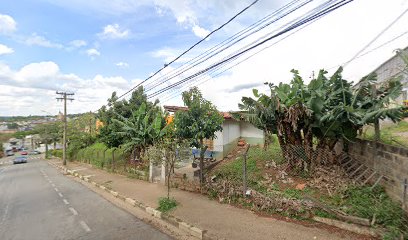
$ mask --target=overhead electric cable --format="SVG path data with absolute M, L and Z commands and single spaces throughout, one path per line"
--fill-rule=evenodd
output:
M 399 20 L 408 12 L 408 8 L 404 11 L 395 19 L 388 25 L 378 34 L 367 44 L 360 50 L 349 60 L 346 62 L 342 64 L 344 68 L 346 66 L 356 58 L 364 51 L 374 42 L 381 36 Z
M 204 69 L 193 74 L 188 77 L 168 86 L 149 95 L 148 98 L 156 96 L 159 94 L 179 85 L 191 79 L 209 71 L 210 70 L 223 64 L 227 63 L 244 54 L 268 42 L 273 39 L 286 33 L 313 20 L 321 17 L 347 4 L 355 0 L 343 0 L 332 5 L 317 13 L 302 20 L 297 22 L 289 27 L 283 30 L 278 33 L 271 36 L 258 43 L 239 52 L 227 58 Z
M 194 82 L 192 82 L 188 85 L 183 87 L 182 89 L 185 89 L 191 87 L 192 85 L 197 86 L 198 86 L 210 80 L 215 77 L 216 77 L 229 70 L 237 66 L 253 57 L 263 51 L 286 39 L 287 38 L 300 31 L 311 24 L 312 23 L 318 19 L 316 19 L 311 22 L 308 23 L 295 31 L 273 43 L 261 49 L 247 57 L 223 70 L 210 77 L 208 77 L 202 81 L 194 85 Z M 163 103 L 174 98 L 178 96 L 183 92 L 181 91 L 175 91 L 172 93 L 176 92 L 176 93 L 166 97 L 162 100 L 161 99 L 161 103 Z
M 296 6 L 292 9 L 291 9 L 279 16 L 276 16 L 276 19 L 274 19 L 268 22 L 256 29 L 246 34 L 245 36 L 241 37 L 233 42 L 229 41 L 226 43 L 229 43 L 226 47 L 225 44 L 221 45 L 222 49 L 218 48 L 216 49 L 219 51 L 207 51 L 205 55 L 202 57 L 198 59 L 191 64 L 185 68 L 167 77 L 160 82 L 156 84 L 152 87 L 150 87 L 146 90 L 147 92 L 163 84 L 187 71 L 208 60 L 233 46 L 239 42 L 256 33 L 275 22 L 285 17 L 304 6 L 309 3 L 313 1 L 314 0 L 309 0 L 301 3 L 300 5 Z M 283 11 L 282 10 L 278 10 L 275 12 L 279 13 Z M 235 36 L 232 40 L 237 39 Z M 331 0 L 327 2 L 330 2 L 334 0 Z M 286 9 L 286 6 L 282 7 Z M 272 34 L 270 33 L 265 36 Z M 272 33 L 276 31 L 276 30 L 272 32 Z M 243 35 L 240 35 L 237 37 L 241 36 Z
M 171 64 L 178 60 L 179 59 L 191 50 L 202 42 L 209 38 L 210 36 L 224 27 L 234 20 L 236 18 L 247 10 L 258 2 L 260 0 L 256 0 L 236 14 L 226 22 L 208 34 L 202 39 L 193 45 L 178 56 L 167 64 L 166 64 L 161 68 L 144 80 L 123 94 L 118 97 L 118 99 L 119 99 L 126 95 L 135 89 L 139 86 L 147 81 L 156 75 Z

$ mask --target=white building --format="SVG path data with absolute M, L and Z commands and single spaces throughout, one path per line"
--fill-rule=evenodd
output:
M 406 71 L 407 65 L 399 55 L 395 53 L 395 55 L 383 63 L 372 72 L 377 73 L 378 83 L 382 83 L 392 78 L 400 76 L 402 77 L 401 82 L 403 85 L 403 91 L 400 97 L 396 100 L 397 104 L 403 104 L 408 105 L 408 72 Z M 402 50 L 404 55 L 408 56 L 408 46 Z
M 215 159 L 220 160 L 227 156 L 237 145 L 239 139 L 244 139 L 248 143 L 252 145 L 257 145 L 262 147 L 264 143 L 264 132 L 254 126 L 250 123 L 232 118 L 231 114 L 227 112 L 222 112 L 224 119 L 223 125 L 222 126 L 223 130 L 216 133 L 216 138 L 212 140 L 207 140 L 206 143 L 208 147 L 208 150 L 213 151 Z M 187 110 L 187 107 L 169 106 L 164 106 L 164 109 L 172 113 L 179 111 Z

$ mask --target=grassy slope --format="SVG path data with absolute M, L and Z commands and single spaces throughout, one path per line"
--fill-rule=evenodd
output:
M 381 141 L 384 143 L 392 145 L 399 146 L 408 147 L 408 122 L 406 121 L 402 121 L 397 124 L 391 123 L 383 124 L 381 127 Z M 364 128 L 364 132 L 362 137 L 365 139 L 372 140 L 374 139 L 374 128 L 371 126 Z

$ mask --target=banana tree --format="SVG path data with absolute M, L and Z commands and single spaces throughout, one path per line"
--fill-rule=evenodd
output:
M 163 113 L 161 111 L 156 105 L 149 107 L 147 103 L 142 103 L 138 109 L 132 113 L 130 117 L 126 118 L 118 114 L 116 119 L 112 119 L 114 123 L 118 124 L 119 128 L 117 134 L 124 138 L 125 142 L 122 146 L 125 152 L 132 153 L 133 160 L 139 159 L 144 154 L 147 147 L 151 145 L 164 134 L 161 131 L 165 124 Z
M 316 79 L 311 80 L 309 84 L 305 84 L 302 78 L 296 70 L 292 70 L 293 78 L 289 85 L 281 83 L 277 86 L 268 83 L 270 94 L 259 94 L 257 90 L 253 91 L 255 98 L 243 97 L 239 108 L 244 111 L 239 115 L 246 120 L 251 122 L 259 128 L 277 134 L 282 151 L 292 167 L 299 167 L 307 171 L 311 166 L 320 164 L 321 155 L 315 153 L 330 152 L 341 138 L 349 142 L 357 136 L 357 132 L 363 125 L 371 123 L 376 119 L 390 118 L 394 121 L 400 120 L 402 116 L 402 111 L 401 107 L 389 108 L 390 101 L 400 94 L 401 86 L 398 79 L 378 88 L 374 99 L 368 84 L 374 84 L 375 80 L 372 76 L 363 80 L 361 86 L 354 91 L 351 83 L 342 78 L 342 69 L 340 67 L 334 74 L 327 78 L 327 71 L 321 70 Z M 293 155 L 292 147 L 302 149 L 301 158 Z M 332 161 L 335 156 L 329 156 Z

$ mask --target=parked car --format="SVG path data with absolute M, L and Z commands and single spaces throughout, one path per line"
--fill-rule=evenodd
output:
M 24 150 L 19 153 L 22 155 L 28 155 L 28 152 Z
M 10 151 L 6 151 L 6 156 L 13 156 L 14 154 L 12 150 L 8 150 Z
M 28 153 L 30 155 L 34 155 L 41 154 L 41 152 L 37 150 L 33 150 Z
M 23 156 L 18 156 L 20 157 L 16 157 L 13 161 L 13 164 L 27 163 L 27 157 Z

